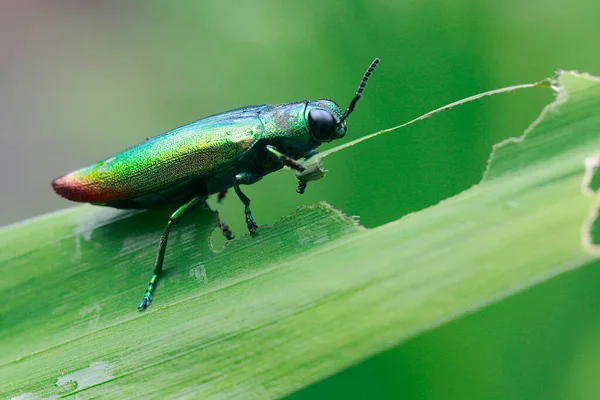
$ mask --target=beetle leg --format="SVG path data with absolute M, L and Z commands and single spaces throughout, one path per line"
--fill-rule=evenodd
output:
M 278 150 L 273 146 L 267 144 L 266 149 L 272 154 L 285 166 L 287 166 L 297 171 L 301 172 L 305 170 L 305 167 L 297 161 L 288 156 L 285 155 Z
M 235 238 L 234 237 L 228 225 L 223 222 L 220 218 L 220 216 L 218 212 L 216 213 L 217 215 L 218 223 L 220 230 L 223 235 L 227 240 L 231 240 Z M 210 210 L 212 211 L 206 200 L 204 198 L 203 207 L 206 210 Z M 219 193 L 219 195 L 224 194 L 228 191 L 226 190 L 224 191 Z
M 256 182 L 262 178 L 262 176 L 257 174 L 247 173 L 241 173 L 236 175 L 234 181 L 233 186 L 236 193 L 244 205 L 245 207 L 245 216 L 248 229 L 250 233 L 257 231 L 257 225 L 252 215 L 250 208 L 250 200 L 241 190 L 239 186 L 241 184 L 251 184 Z
M 227 240 L 231 240 L 235 238 L 234 237 L 228 225 L 226 224 L 221 220 L 219 215 L 217 213 L 218 222 L 220 230 L 222 234 Z
M 217 213 L 218 223 L 220 230 L 222 234 L 227 240 L 231 240 L 235 238 L 234 237 L 228 225 L 223 222 L 220 218 L 220 216 L 218 212 Z M 227 188 L 226 190 L 222 191 L 217 194 L 217 200 L 219 204 L 221 204 L 227 193 Z M 206 209 L 210 209 L 210 208 L 206 202 L 205 201 L 205 205 Z
M 304 194 L 307 186 L 307 183 L 302 181 L 298 179 L 298 185 L 296 191 L 299 194 Z
M 302 172 L 306 170 L 306 167 L 305 167 L 297 161 L 288 156 L 287 156 L 280 152 L 273 146 L 267 144 L 266 149 L 277 158 L 282 164 L 291 168 L 299 172 Z M 298 186 L 296 190 L 297 193 L 302 194 L 306 191 L 307 183 L 299 179 L 298 180 Z M 307 154 L 304 158 L 307 159 L 317 154 L 318 150 L 315 149 Z
M 185 215 L 201 204 L 205 204 L 205 197 L 197 196 L 181 206 L 171 215 L 160 239 L 154 269 L 154 273 L 149 283 L 146 291 L 142 300 L 138 306 L 138 310 L 143 310 L 149 306 L 152 300 L 155 288 L 159 277 L 162 271 L 166 247 L 171 226 L 180 221 L 183 217 Z

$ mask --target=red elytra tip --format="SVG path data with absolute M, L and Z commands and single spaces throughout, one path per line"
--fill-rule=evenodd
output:
M 52 181 L 52 186 L 55 192 L 59 195 L 67 199 L 74 201 L 89 201 L 85 199 L 87 194 L 85 190 L 83 190 L 83 185 L 75 179 L 71 173 L 58 178 Z
M 121 199 L 130 194 L 128 193 L 111 188 L 108 184 L 81 177 L 79 171 L 75 171 L 58 178 L 51 182 L 53 188 L 56 193 L 62 197 L 75 202 L 100 203 L 105 203 Z
M 75 176 L 73 172 L 53 180 L 52 183 L 52 187 L 57 194 L 69 200 L 79 202 L 101 202 L 112 196 L 112 193 L 109 193 L 98 190 L 99 188 L 94 185 L 85 184 L 83 180 Z

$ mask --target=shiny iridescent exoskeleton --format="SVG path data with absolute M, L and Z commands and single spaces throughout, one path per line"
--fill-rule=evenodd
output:
M 283 164 L 265 147 L 269 144 L 295 160 L 312 152 L 322 143 L 343 137 L 346 132 L 345 122 L 338 125 L 323 138 L 311 133 L 308 120 L 312 110 L 331 114 L 338 122 L 343 114 L 334 102 L 326 100 L 275 105 L 262 105 L 246 107 L 205 118 L 147 140 L 104 160 L 73 172 L 55 180 L 53 185 L 57 193 L 71 200 L 121 208 L 148 208 L 162 204 L 180 201 L 184 202 L 198 195 L 205 197 L 231 188 L 237 174 L 252 174 L 258 178 L 282 168 Z
M 306 101 L 275 105 L 259 105 L 246 107 L 211 116 L 154 137 L 101 161 L 70 173 L 53 181 L 54 190 L 60 195 L 70 200 L 118 208 L 150 208 L 165 204 L 174 204 L 180 206 L 170 217 L 160 242 L 152 279 L 138 308 L 145 309 L 151 302 L 156 283 L 161 272 L 170 227 L 198 205 L 203 204 L 209 195 L 223 192 L 232 187 L 245 206 L 246 223 L 250 232 L 255 232 L 257 226 L 250 210 L 250 199 L 240 190 L 240 184 L 252 184 L 268 174 L 287 166 L 302 172 L 304 168 L 296 159 L 313 156 L 320 144 L 344 137 L 347 131 L 345 120 L 353 110 L 371 73 L 380 60 L 376 59 L 364 75 L 358 90 L 348 109 L 344 112 L 331 100 Z M 229 240 L 232 236 L 226 225 L 222 224 L 223 233 Z M 307 183 L 299 182 L 298 193 L 304 192 Z

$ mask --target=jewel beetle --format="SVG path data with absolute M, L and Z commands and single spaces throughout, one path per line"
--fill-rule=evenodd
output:
M 145 209 L 167 204 L 178 207 L 170 217 L 160 239 L 152 277 L 138 309 L 142 310 L 150 305 L 158 279 L 162 270 L 166 246 L 171 227 L 197 206 L 206 204 L 206 197 L 217 193 L 221 199 L 226 190 L 232 187 L 245 207 L 245 218 L 248 229 L 252 234 L 258 228 L 250 210 L 250 201 L 239 186 L 253 184 L 266 175 L 287 166 L 301 172 L 305 167 L 296 160 L 313 156 L 321 144 L 344 137 L 347 131 L 345 120 L 353 111 L 371 74 L 380 61 L 376 58 L 364 74 L 356 92 L 345 112 L 334 101 L 326 99 L 271 105 L 255 105 L 213 115 L 154 137 L 103 160 L 72 172 L 54 180 L 51 184 L 58 195 L 70 200 L 123 209 Z M 221 224 L 222 232 L 229 239 L 233 238 L 226 224 Z M 307 183 L 299 181 L 297 192 L 303 193 Z

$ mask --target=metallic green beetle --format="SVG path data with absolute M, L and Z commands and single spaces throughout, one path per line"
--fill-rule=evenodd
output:
M 366 71 L 348 108 L 344 113 L 335 102 L 326 99 L 274 105 L 259 105 L 246 107 L 211 116 L 154 137 L 101 161 L 70 173 L 53 181 L 52 186 L 59 195 L 70 200 L 124 209 L 144 209 L 166 204 L 175 204 L 180 207 L 172 214 L 160 239 L 153 275 L 138 309 L 143 310 L 151 303 L 155 287 L 162 270 L 166 246 L 171 226 L 200 204 L 204 204 L 209 194 L 222 193 L 232 186 L 245 207 L 245 216 L 248 229 L 251 233 L 258 229 L 250 209 L 250 200 L 240 189 L 241 184 L 253 184 L 266 175 L 287 166 L 301 172 L 305 168 L 296 160 L 314 155 L 319 145 L 345 136 L 347 129 L 345 121 L 361 97 L 364 86 L 380 59 L 375 59 Z M 233 238 L 227 227 L 222 225 L 222 233 L 229 239 Z M 299 182 L 298 192 L 303 193 L 307 183 Z

